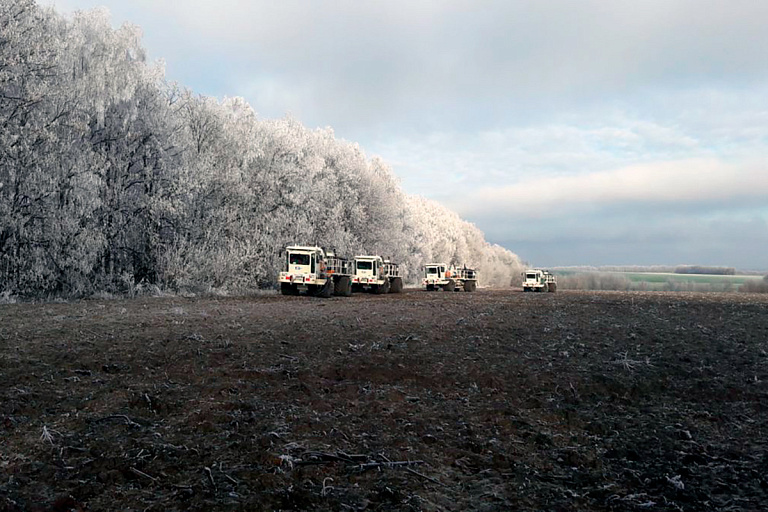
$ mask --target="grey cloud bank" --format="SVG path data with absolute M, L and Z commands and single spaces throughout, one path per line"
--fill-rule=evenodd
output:
M 405 190 L 440 200 L 474 222 L 496 241 L 537 265 L 695 263 L 768 268 L 768 194 L 766 160 L 768 145 L 768 58 L 767 3 L 747 1 L 543 2 L 491 1 L 359 2 L 171 1 L 56 0 L 55 7 L 63 12 L 106 5 L 116 24 L 128 21 L 143 27 L 149 55 L 167 60 L 168 76 L 202 94 L 245 97 L 264 118 L 290 114 L 310 126 L 332 126 L 339 136 L 359 142 L 368 153 L 381 155 L 401 177 Z
M 766 270 L 755 266 L 755 261 L 762 262 L 762 252 L 768 245 L 768 226 L 765 215 L 755 216 L 745 211 L 742 219 L 732 214 L 721 218 L 717 212 L 703 215 L 699 212 L 670 211 L 650 205 L 641 208 L 625 209 L 618 208 L 599 213 L 570 218 L 546 219 L 539 222 L 523 223 L 513 242 L 519 251 L 542 266 L 562 265 L 559 255 L 565 250 L 569 261 L 589 261 L 591 265 L 611 265 L 618 261 L 637 265 L 677 264 L 695 262 L 705 265 L 723 265 L 724 261 L 740 269 Z M 546 234 L 553 230 L 561 234 L 555 241 Z M 504 233 L 491 228 L 491 235 L 503 237 Z
M 716 160 L 693 159 L 632 166 L 618 170 L 577 175 L 540 178 L 506 187 L 484 187 L 477 190 L 465 200 L 456 203 L 455 209 L 464 214 L 484 215 L 502 213 L 512 216 L 527 216 L 531 218 L 554 217 L 583 210 L 594 210 L 618 204 L 649 203 L 680 205 L 696 204 L 705 205 L 734 202 L 743 203 L 755 199 L 759 200 L 768 196 L 768 175 L 765 171 L 765 161 L 728 165 Z

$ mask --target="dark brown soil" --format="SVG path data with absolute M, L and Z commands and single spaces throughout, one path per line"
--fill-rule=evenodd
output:
M 686 510 L 764 510 L 768 505 L 768 297 L 743 294 L 568 292 L 533 294 L 512 290 L 451 293 L 414 291 L 396 295 L 322 299 L 271 295 L 241 298 L 157 298 L 53 304 L 0 306 L 0 511 L 138 510 Z

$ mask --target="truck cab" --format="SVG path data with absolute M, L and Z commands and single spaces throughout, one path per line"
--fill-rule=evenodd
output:
M 353 282 L 358 283 L 366 283 L 376 281 L 383 273 L 383 262 L 381 257 L 375 256 L 356 256 L 354 262 L 354 273 Z
M 532 291 L 543 292 L 556 292 L 556 278 L 553 274 L 546 270 L 538 269 L 529 269 L 524 272 L 522 286 L 524 292 Z
M 403 288 L 402 278 L 400 277 L 399 266 L 391 261 L 383 259 L 381 256 L 369 255 L 359 255 L 354 258 L 353 268 L 352 283 L 353 288 L 369 291 L 380 294 L 392 292 L 395 293 L 400 293 Z
M 438 282 L 443 280 L 448 267 L 447 264 L 441 263 L 435 264 L 428 264 L 424 266 L 425 273 L 423 283 L 429 287 L 429 285 L 434 285 Z
M 336 257 L 334 253 L 317 246 L 287 246 L 285 256 L 285 270 L 280 272 L 278 278 L 281 293 L 285 295 L 294 295 L 304 292 L 322 297 L 327 297 L 333 294 L 348 296 L 351 292 L 351 278 L 348 260 Z
M 294 246 L 286 248 L 286 269 L 285 274 L 291 274 L 297 276 L 308 277 L 317 273 L 318 264 L 324 260 L 324 251 L 320 248 Z
M 445 263 L 429 263 L 424 266 L 424 275 L 422 283 L 428 291 L 440 289 L 447 291 L 455 291 L 462 290 L 470 292 L 476 290 L 477 282 L 477 271 L 466 267 L 462 267 L 450 266 Z

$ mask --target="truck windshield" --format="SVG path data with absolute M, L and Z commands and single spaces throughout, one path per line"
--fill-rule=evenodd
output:
M 426 273 L 429 274 L 437 274 L 438 272 L 437 267 L 427 267 L 426 269 Z
M 310 265 L 310 255 L 308 254 L 294 253 L 290 253 L 289 258 L 289 263 L 293 265 Z
M 536 279 L 536 274 L 530 273 L 531 274 L 527 274 L 526 277 L 528 279 Z
M 357 269 L 360 270 L 372 270 L 373 268 L 373 261 L 360 260 L 358 261 L 357 262 Z

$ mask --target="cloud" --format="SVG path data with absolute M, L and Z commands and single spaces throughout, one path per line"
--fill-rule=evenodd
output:
M 496 243 L 515 248 L 529 261 L 537 266 L 631 264 L 645 265 L 660 264 L 697 264 L 734 266 L 745 269 L 766 269 L 764 259 L 754 257 L 768 252 L 768 223 L 764 213 L 757 209 L 727 210 L 715 215 L 700 216 L 698 212 L 676 211 L 654 208 L 613 208 L 608 216 L 605 212 L 544 219 L 537 222 L 528 222 L 512 218 L 500 219 L 486 231 L 487 236 Z
M 351 0 L 324 2 L 248 0 L 193 1 L 139 0 L 128 3 L 115 0 L 58 0 L 58 5 L 68 7 L 107 4 L 119 20 L 130 19 L 145 28 L 148 42 L 161 41 L 169 70 L 183 80 L 193 67 L 220 60 L 228 61 L 228 95 L 248 93 L 256 109 L 269 117 L 298 112 L 309 126 L 332 126 L 345 135 L 391 123 L 398 127 L 415 126 L 431 130 L 450 124 L 461 125 L 470 130 L 570 109 L 573 104 L 600 103 L 658 87 L 684 89 L 705 83 L 760 84 L 768 77 L 768 33 L 761 22 L 768 17 L 768 4 L 761 2 L 672 1 L 618 2 L 556 0 L 551 2 L 457 0 L 366 2 Z M 266 81 L 283 94 L 252 95 Z
M 743 164 L 732 164 L 713 159 L 685 159 L 683 160 L 634 165 L 620 169 L 569 176 L 556 176 L 525 180 L 510 186 L 498 187 L 483 187 L 474 191 L 464 200 L 452 205 L 460 214 L 480 218 L 494 214 L 512 215 L 518 218 L 538 218 L 560 216 L 577 211 L 593 211 L 614 205 L 664 203 L 676 205 L 694 203 L 719 203 L 753 199 L 768 200 L 768 161 L 760 161 Z
M 526 180 L 600 172 L 652 161 L 712 157 L 712 151 L 699 137 L 688 133 L 685 128 L 663 125 L 649 121 L 628 119 L 618 114 L 608 114 L 600 120 L 608 125 L 590 127 L 562 124 L 502 128 L 469 134 L 458 131 L 430 133 L 419 137 L 409 135 L 371 144 L 367 150 L 382 155 L 403 175 L 403 182 L 410 191 L 448 200 L 452 198 L 456 201 L 455 189 L 445 177 L 459 175 L 465 177 L 461 183 L 465 193 L 484 186 L 493 188 L 504 187 Z

